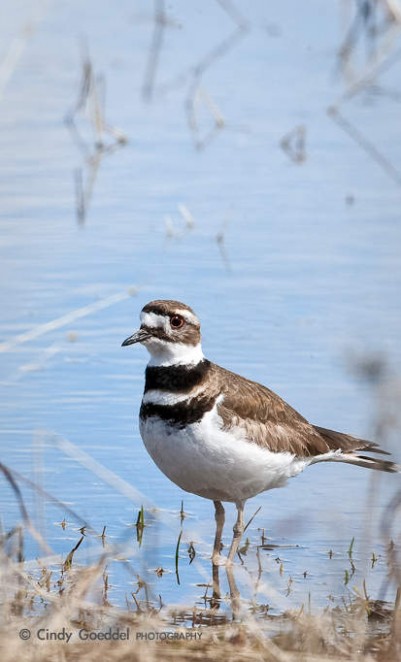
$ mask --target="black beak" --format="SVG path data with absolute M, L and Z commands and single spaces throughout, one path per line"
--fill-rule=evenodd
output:
M 123 341 L 122 346 L 126 346 L 142 342 L 150 337 L 148 332 L 144 329 L 141 328 L 135 332 L 130 336 Z

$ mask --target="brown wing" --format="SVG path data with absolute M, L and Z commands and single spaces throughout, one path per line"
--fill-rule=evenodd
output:
M 224 394 L 224 399 L 218 406 L 218 411 L 223 420 L 225 430 L 237 426 L 241 427 L 250 441 L 274 452 L 289 452 L 299 456 L 314 456 L 326 453 L 332 450 L 342 450 L 349 453 L 358 450 L 366 450 L 378 453 L 385 453 L 373 443 L 344 434 L 312 425 L 294 409 L 275 393 L 263 385 L 253 382 L 220 367 L 213 366 L 214 378 L 219 380 L 219 385 Z

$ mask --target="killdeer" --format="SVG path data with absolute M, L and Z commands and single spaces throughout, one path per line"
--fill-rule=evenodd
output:
M 341 462 L 389 472 L 399 472 L 401 467 L 393 462 L 359 453 L 388 454 L 375 443 L 311 424 L 275 393 L 264 386 L 225 369 L 206 359 L 201 348 L 200 322 L 192 309 L 181 302 L 170 300 L 154 300 L 141 309 L 141 327 L 123 342 L 123 346 L 140 343 L 150 352 L 150 359 L 146 369 L 144 393 L 140 410 L 140 432 L 146 448 L 155 463 L 167 477 L 183 489 L 213 501 L 215 508 L 216 530 L 212 560 L 216 565 L 224 562 L 220 554 L 224 517 L 223 502 L 234 502 L 238 511 L 227 562 L 231 563 L 235 557 L 244 527 L 243 511 L 246 500 L 264 491 L 284 485 L 289 478 L 297 475 L 310 465 L 321 462 Z

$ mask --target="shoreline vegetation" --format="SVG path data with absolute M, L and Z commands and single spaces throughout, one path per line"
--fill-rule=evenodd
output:
M 401 589 L 396 590 L 398 567 L 395 545 L 390 541 L 387 552 L 388 595 L 394 595 L 394 601 L 373 599 L 369 596 L 365 581 L 361 592 L 354 591 L 332 606 L 313 608 L 313 585 L 309 604 L 279 613 L 258 601 L 242 598 L 236 584 L 236 569 L 213 567 L 211 582 L 205 585 L 204 605 L 165 605 L 141 577 L 137 576 L 137 588 L 124 605 L 115 605 L 110 598 L 108 565 L 119 553 L 108 543 L 106 526 L 99 537 L 103 551 L 95 560 L 85 565 L 74 556 L 86 537 L 95 534 L 84 526 L 80 528 L 78 541 L 63 558 L 53 553 L 33 525 L 13 471 L 1 464 L 2 472 L 18 501 L 23 523 L 2 534 L 0 540 L 0 614 L 0 657 L 3 662 L 14 660 L 93 660 L 99 656 L 112 661 L 165 659 L 194 660 L 238 660 L 257 659 L 281 662 L 327 660 L 370 660 L 377 662 L 394 662 L 401 658 Z M 24 537 L 33 536 L 44 551 L 43 558 L 24 560 Z M 146 531 L 146 510 L 141 506 L 132 531 L 139 546 Z M 348 548 L 349 575 L 355 567 L 353 539 Z M 180 531 L 175 554 L 176 569 L 178 574 Z M 179 513 L 181 521 L 186 517 L 182 502 Z M 155 571 L 160 577 L 166 570 L 159 568 Z M 188 558 L 190 564 L 194 557 L 194 548 Z M 64 530 L 68 525 L 65 519 L 60 524 Z M 372 565 L 378 562 L 372 554 Z

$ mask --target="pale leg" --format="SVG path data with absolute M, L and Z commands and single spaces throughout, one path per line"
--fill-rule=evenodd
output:
M 240 594 L 235 581 L 233 567 L 229 563 L 226 567 L 226 571 L 230 592 L 231 605 L 232 609 L 233 618 L 236 622 L 239 619 L 241 602 L 240 599 Z
M 212 597 L 210 601 L 210 607 L 213 609 L 220 609 L 220 604 L 221 596 L 219 574 L 220 568 L 219 564 L 212 563 L 212 572 L 213 590 Z
M 238 548 L 244 529 L 244 518 L 243 520 L 244 503 L 239 501 L 236 505 L 237 509 L 237 519 L 235 524 L 233 528 L 233 537 L 230 549 L 227 560 L 228 563 L 233 563 L 234 558 L 237 552 Z
M 214 501 L 215 511 L 216 530 L 212 557 L 212 561 L 214 565 L 221 565 L 224 561 L 220 555 L 221 547 L 222 534 L 225 520 L 225 511 L 223 506 L 220 501 Z

